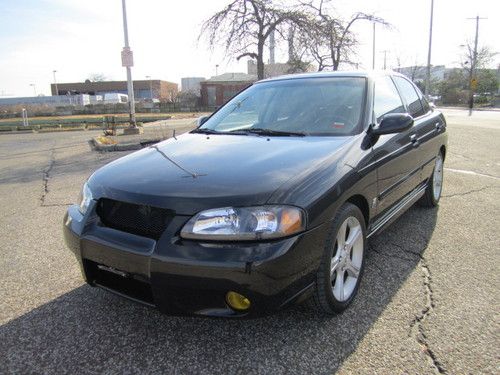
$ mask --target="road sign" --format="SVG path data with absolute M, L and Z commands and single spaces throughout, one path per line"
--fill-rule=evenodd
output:
M 122 66 L 125 67 L 132 67 L 133 65 L 133 54 L 132 50 L 128 47 L 124 47 L 121 52 Z
M 474 79 L 471 79 L 471 88 L 472 90 L 476 90 L 478 85 L 478 82 L 476 78 L 472 78 Z

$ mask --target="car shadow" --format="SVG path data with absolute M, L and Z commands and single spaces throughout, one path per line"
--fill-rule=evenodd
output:
M 103 373 L 164 373 L 168 374 L 217 373 L 259 373 L 288 374 L 299 373 L 330 374 L 336 371 L 355 349 L 391 300 L 421 261 L 436 226 L 437 210 L 414 207 L 384 232 L 371 239 L 366 260 L 365 272 L 359 294 L 348 310 L 342 314 L 331 317 L 318 317 L 304 305 L 296 306 L 268 317 L 252 320 L 231 320 L 165 316 L 154 310 L 85 285 L 75 289 L 7 323 L 0 327 L 0 373 Z

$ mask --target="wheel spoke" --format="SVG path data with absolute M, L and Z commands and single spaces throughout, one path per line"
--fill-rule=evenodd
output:
M 359 268 L 353 264 L 349 259 L 346 263 L 346 269 L 349 275 L 355 278 L 358 278 L 359 274 Z
M 340 302 L 344 300 L 344 272 L 340 270 L 338 270 L 336 274 L 336 279 L 334 289 L 334 294 Z
M 350 251 L 354 245 L 355 244 L 360 240 L 362 236 L 362 232 L 360 227 L 358 226 L 353 228 L 352 228 L 349 234 L 349 236 L 347 240 L 346 239 L 347 250 Z
M 339 258 L 337 257 L 333 257 L 331 261 L 331 273 L 330 271 L 331 276 L 331 280 L 333 283 L 335 272 L 338 268 L 339 264 Z
M 344 247 L 346 239 L 347 224 L 347 220 L 343 222 L 343 223 L 339 229 L 337 236 L 337 241 L 338 249 L 342 249 Z

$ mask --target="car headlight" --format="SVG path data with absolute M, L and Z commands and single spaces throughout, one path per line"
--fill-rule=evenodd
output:
M 235 240 L 254 240 L 271 239 L 289 236 L 305 230 L 305 215 L 303 210 L 299 208 L 290 206 L 260 206 L 258 207 L 229 207 L 214 209 L 203 211 L 192 217 L 185 225 L 181 231 L 181 237 L 187 239 L 220 240 L 234 241 Z
M 80 196 L 80 198 L 79 211 L 84 215 L 89 207 L 90 203 L 93 198 L 92 193 L 89 187 L 87 181 L 83 186 Z

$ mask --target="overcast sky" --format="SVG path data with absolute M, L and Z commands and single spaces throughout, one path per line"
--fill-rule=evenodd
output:
M 121 67 L 120 53 L 123 43 L 121 0 L 0 0 L 0 96 L 33 96 L 33 87 L 29 84 L 35 84 L 37 93 L 49 95 L 53 69 L 57 71 L 57 82 L 76 82 L 84 80 L 93 73 L 103 73 L 108 79 L 121 80 L 126 78 L 125 69 Z M 246 72 L 246 62 L 224 59 L 223 49 L 210 53 L 205 43 L 196 43 L 202 21 L 227 4 L 230 0 L 128 0 L 129 36 L 134 55 L 133 79 L 143 79 L 147 76 L 179 83 L 182 76 L 215 76 L 215 65 L 220 64 L 219 72 Z M 383 66 L 383 50 L 388 50 L 388 68 L 395 67 L 398 55 L 403 65 L 426 64 L 427 52 L 430 0 L 335 0 L 338 15 L 346 17 L 356 11 L 373 12 L 395 25 L 393 30 L 377 29 L 377 68 Z M 487 45 L 500 53 L 500 0 L 435 0 L 432 64 L 457 65 L 460 59 L 460 44 L 474 37 L 475 21 L 465 19 L 478 15 L 489 18 L 480 22 L 480 45 Z M 358 55 L 361 68 L 371 68 L 371 53 L 372 26 L 361 22 L 355 28 L 361 42 Z M 282 42 L 276 60 L 285 62 L 286 57 L 286 45 Z M 499 54 L 494 66 L 500 62 Z

